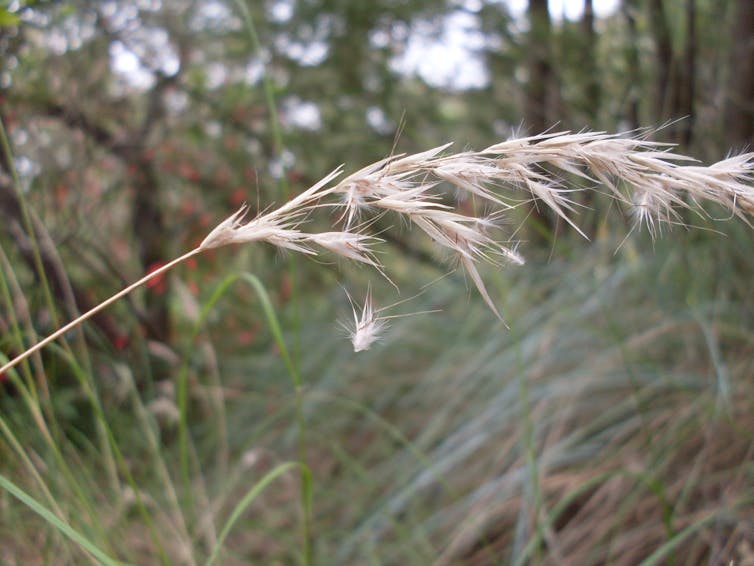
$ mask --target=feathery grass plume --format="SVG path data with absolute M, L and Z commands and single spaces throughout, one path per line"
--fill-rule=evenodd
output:
M 424 292 L 423 291 L 416 295 L 399 301 L 385 307 L 375 310 L 372 297 L 371 286 L 369 286 L 362 306 L 358 308 L 347 290 L 346 294 L 352 310 L 353 320 L 352 324 L 340 322 L 341 326 L 347 331 L 355 352 L 368 350 L 377 341 L 381 338 L 382 332 L 387 328 L 387 321 L 391 319 L 438 312 L 438 310 L 429 310 L 403 314 L 384 316 L 378 316 L 379 313 L 414 299 Z
M 393 195 L 402 194 L 415 188 L 415 184 L 410 178 L 416 174 L 416 170 L 410 170 L 394 173 L 387 172 L 386 165 L 394 158 L 385 158 L 354 173 L 336 185 L 335 191 L 341 194 L 345 210 L 341 218 L 345 218 L 345 226 L 346 230 L 350 229 L 354 222 L 360 218 L 361 214 L 369 210 L 371 204 L 384 198 L 388 198 Z
M 522 178 L 531 179 L 537 168 L 546 165 L 586 179 L 597 180 L 610 190 L 612 194 L 631 208 L 638 225 L 645 224 L 652 236 L 656 236 L 661 225 L 680 221 L 676 208 L 686 208 L 704 215 L 701 203 L 706 200 L 716 203 L 743 218 L 742 209 L 752 213 L 752 174 L 754 170 L 754 152 L 729 158 L 707 167 L 680 164 L 696 161 L 692 158 L 671 152 L 671 145 L 646 140 L 652 130 L 643 132 L 615 135 L 602 132 L 552 133 L 504 142 L 489 147 L 479 153 L 493 156 L 500 170 L 499 181 L 506 183 L 521 183 Z M 529 191 L 537 185 L 529 185 Z
M 208 249 L 233 244 L 240 244 L 264 241 L 281 248 L 288 249 L 306 254 L 315 254 L 312 250 L 305 245 L 308 236 L 294 227 L 299 224 L 292 214 L 290 218 L 279 217 L 269 214 L 256 217 L 244 223 L 244 219 L 248 210 L 247 206 L 243 205 L 241 209 L 215 229 L 201 244 L 199 248 Z
M 298 226 L 304 222 L 308 215 L 321 205 L 322 199 L 333 190 L 327 185 L 342 172 L 342 167 L 338 167 L 314 185 L 278 208 L 260 215 L 248 221 L 244 221 L 249 208 L 244 203 L 239 210 L 215 227 L 200 244 L 199 249 L 203 250 L 221 247 L 227 245 L 264 241 L 280 247 L 311 254 L 315 253 L 302 243 L 310 236 L 299 231 Z
M 353 326 L 343 325 L 349 333 L 352 344 L 355 352 L 368 350 L 374 342 L 380 338 L 380 334 L 386 325 L 385 318 L 377 317 L 373 305 L 371 288 L 368 288 L 364 302 L 361 308 L 358 310 L 350 295 L 346 292 L 349 301 L 351 305 L 353 316 Z
M 511 204 L 502 199 L 502 195 L 494 190 L 495 181 L 499 174 L 496 164 L 488 158 L 473 152 L 466 152 L 447 156 L 437 160 L 431 169 L 431 173 L 446 182 L 458 188 L 463 196 L 464 191 L 488 201 L 507 210 L 511 210 L 521 203 Z
M 344 167 L 339 166 L 314 185 L 287 202 L 247 220 L 248 207 L 244 206 L 215 227 L 198 247 L 169 262 L 62 327 L 0 368 L 1 374 L 122 297 L 202 251 L 231 244 L 263 242 L 309 255 L 317 255 L 317 246 L 343 257 L 372 266 L 386 275 L 372 248 L 382 240 L 366 233 L 371 221 L 356 222 L 364 213 L 396 214 L 424 232 L 436 245 L 451 251 L 468 273 L 488 307 L 500 317 L 479 273 L 478 264 L 481 260 L 499 266 L 498 257 L 518 265 L 525 263 L 515 243 L 501 243 L 490 234 L 505 214 L 528 200 L 543 204 L 583 235 L 572 216 L 577 212 L 569 193 L 586 188 L 576 183 L 603 184 L 611 195 L 632 209 L 636 227 L 645 225 L 654 238 L 664 226 L 682 222 L 678 209 L 686 209 L 708 216 L 702 206 L 706 202 L 716 203 L 751 225 L 748 215 L 754 215 L 754 153 L 736 155 L 709 166 L 698 165 L 693 158 L 673 153 L 670 145 L 647 140 L 651 129 L 619 135 L 597 132 L 553 132 L 496 143 L 483 150 L 444 154 L 451 144 L 445 144 L 423 152 L 390 156 L 360 169 L 335 184 Z M 448 200 L 442 188 L 448 184 L 460 193 L 480 198 L 493 210 L 484 217 L 462 215 Z M 341 210 L 334 224 L 344 227 L 319 233 L 305 232 L 301 227 L 320 209 Z M 372 343 L 379 332 L 381 319 L 366 303 L 360 314 L 366 329 L 371 331 Z M 371 342 L 362 338 L 360 344 L 368 346 Z
M 577 211 L 569 194 L 584 188 L 568 186 L 566 178 L 544 174 L 544 167 L 585 181 L 604 184 L 615 197 L 630 206 L 637 226 L 644 225 L 655 238 L 664 225 L 682 222 L 677 209 L 691 209 L 702 213 L 701 201 L 713 201 L 740 216 L 754 208 L 754 190 L 750 185 L 754 163 L 754 153 L 732 157 L 708 167 L 678 165 L 694 159 L 670 152 L 670 145 L 646 140 L 650 131 L 620 135 L 588 132 L 554 132 L 496 143 L 479 152 L 469 151 L 445 155 L 450 143 L 415 154 L 390 156 L 360 169 L 328 188 L 340 168 L 282 207 L 244 224 L 242 210 L 221 224 L 202 244 L 206 247 L 239 242 L 265 241 L 309 254 L 316 254 L 306 243 L 316 243 L 334 253 L 382 269 L 368 246 L 379 241 L 354 229 L 354 224 L 366 211 L 391 212 L 410 221 L 440 247 L 451 250 L 468 273 L 486 303 L 499 319 L 500 315 L 485 286 L 477 266 L 479 260 L 496 264 L 495 255 L 518 265 L 525 263 L 514 242 L 510 247 L 495 240 L 489 233 L 496 224 L 487 218 L 462 215 L 444 200 L 439 188 L 444 182 L 469 195 L 482 198 L 500 215 L 529 200 L 545 205 L 582 235 L 586 237 L 571 216 Z M 335 206 L 343 209 L 338 221 L 344 223 L 343 231 L 306 235 L 297 228 L 314 209 L 326 205 L 321 201 L 333 192 L 342 198 Z M 515 194 L 523 191 L 526 197 L 515 201 Z
M 680 168 L 680 174 L 687 183 L 698 188 L 702 193 L 703 198 L 709 200 L 716 200 L 748 223 L 748 219 L 737 206 L 754 216 L 754 167 L 752 163 L 754 154 L 750 153 L 733 156 L 707 167 L 699 166 L 685 166 Z
M 308 240 L 332 252 L 345 258 L 364 263 L 376 268 L 381 269 L 379 264 L 370 247 L 383 241 L 382 239 L 372 236 L 356 232 L 340 231 L 342 232 L 328 232 L 312 234 L 308 236 Z

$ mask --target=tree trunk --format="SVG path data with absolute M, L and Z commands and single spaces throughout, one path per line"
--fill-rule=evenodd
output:
M 584 0 L 583 16 L 581 22 L 584 44 L 581 58 L 585 77 L 583 100 L 589 127 L 598 128 L 597 124 L 601 100 L 601 91 L 597 65 L 597 37 L 595 29 L 593 0 Z
M 639 41 L 636 22 L 636 14 L 637 8 L 634 0 L 623 0 L 622 5 L 622 11 L 626 21 L 628 40 L 625 50 L 626 58 L 626 62 L 628 70 L 627 75 L 626 102 L 627 106 L 626 115 L 626 119 L 628 123 L 628 128 L 632 130 L 639 128 L 641 123 L 640 116 L 641 83 L 639 55 L 637 46 Z
M 679 120 L 671 125 L 669 133 L 674 142 L 687 149 L 692 139 L 694 122 L 694 114 L 696 39 L 696 0 L 686 0 L 685 38 L 682 53 L 673 57 L 671 69 L 669 91 L 666 96 L 666 119 Z
M 658 124 L 668 119 L 668 113 L 669 91 L 672 84 L 671 75 L 673 68 L 673 52 L 670 32 L 664 8 L 663 0 L 649 0 L 648 6 L 652 33 L 656 51 L 655 83 L 654 92 L 654 119 Z
M 529 73 L 524 108 L 526 127 L 530 134 L 540 134 L 552 126 L 555 121 L 551 114 L 552 102 L 554 98 L 554 86 L 551 58 L 551 24 L 547 0 L 529 0 L 527 13 L 530 25 L 527 48 L 528 52 L 528 69 Z M 555 220 L 547 214 L 543 206 L 538 206 L 535 200 L 532 217 L 537 232 L 535 238 L 543 242 L 547 241 L 554 232 Z
M 675 89 L 676 97 L 676 116 L 684 118 L 679 124 L 677 139 L 679 143 L 687 148 L 692 141 L 695 117 L 695 109 L 694 105 L 695 89 L 697 39 L 696 32 L 696 0 L 686 0 L 686 34 L 683 57 L 683 63 L 677 76 L 678 82 Z
M 743 149 L 747 147 L 751 148 L 754 141 L 754 2 L 750 0 L 736 0 L 735 15 L 731 31 L 731 44 L 729 78 L 726 91 L 724 122 L 727 142 L 731 147 Z
M 152 163 L 141 156 L 134 156 L 128 162 L 138 164 L 136 173 L 132 175 L 134 192 L 134 199 L 132 205 L 132 227 L 137 247 L 139 261 L 146 271 L 151 271 L 162 265 L 168 257 L 165 244 L 169 239 L 167 235 L 158 190 L 159 182 Z M 148 289 L 145 300 L 146 314 L 145 324 L 148 338 L 163 342 L 168 340 L 170 331 L 170 322 L 168 304 L 168 294 L 167 280 Z
M 533 134 L 540 134 L 551 126 L 553 121 L 550 115 L 550 95 L 552 84 L 551 47 L 551 25 L 547 0 L 529 0 L 528 13 L 530 28 L 527 47 L 528 51 L 528 66 L 529 74 L 526 92 L 525 111 L 526 124 L 529 132 Z

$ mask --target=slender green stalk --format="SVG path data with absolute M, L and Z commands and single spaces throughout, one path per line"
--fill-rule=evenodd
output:
M 279 465 L 269 472 L 258 482 L 254 484 L 239 502 L 234 509 L 223 527 L 218 539 L 212 550 L 205 566 L 211 566 L 217 558 L 221 550 L 225 540 L 235 524 L 243 513 L 264 490 L 276 479 L 286 473 L 294 467 L 298 467 L 305 474 L 310 475 L 309 470 L 301 464 L 296 462 L 287 462 Z
M 209 313 L 216 303 L 232 284 L 239 279 L 251 285 L 260 300 L 268 325 L 290 377 L 295 397 L 295 420 L 298 432 L 297 439 L 298 454 L 301 459 L 300 478 L 301 505 L 303 514 L 302 535 L 304 542 L 304 564 L 311 564 L 313 559 L 311 537 L 312 477 L 304 463 L 306 440 L 305 431 L 306 427 L 303 410 L 303 382 L 299 368 L 286 343 L 280 323 L 268 294 L 261 280 L 252 274 L 245 273 L 240 275 L 232 274 L 226 277 L 217 287 L 204 307 L 194 328 L 190 342 L 193 342 Z M 188 360 L 184 361 L 177 380 L 177 400 L 179 412 L 179 457 L 182 479 L 190 495 L 189 483 L 190 475 L 188 453 L 189 442 L 188 429 Z
M 71 330 L 77 327 L 91 317 L 154 278 L 163 274 L 189 258 L 201 252 L 199 247 L 175 259 L 118 292 L 42 340 L 0 368 L 0 373 L 4 373 Z M 86 377 L 91 375 L 81 369 L 76 362 L 72 352 L 66 348 L 69 358 L 69 362 L 94 408 L 97 416 L 97 427 L 98 433 L 103 440 L 103 448 L 114 488 L 118 491 L 116 467 L 127 468 L 113 436 L 105 419 L 104 411 L 96 392 L 93 382 Z M 69 471 L 66 475 L 76 488 L 76 483 Z M 48 443 L 54 448 L 54 440 L 48 436 Z M 61 463 L 65 469 L 65 461 L 61 458 Z M 83 496 L 81 491 L 77 488 L 78 493 Z M 35 405 L 30 400 L 30 406 Z M 42 421 L 40 414 L 38 421 Z
M 58 471 L 69 487 L 75 494 L 89 517 L 95 518 L 94 506 L 80 485 L 77 476 L 73 474 L 67 460 L 62 453 L 61 448 L 48 427 L 38 401 L 29 392 L 23 382 L 15 372 L 10 372 L 8 375 L 28 409 L 31 416 L 40 432 L 58 467 Z
M 24 341 L 20 322 L 16 312 L 17 305 L 13 298 L 10 287 L 6 278 L 11 278 L 11 270 L 10 263 L 1 247 L 0 250 L 0 257 L 3 269 L 0 269 L 0 295 L 2 295 L 7 310 L 11 333 L 19 349 L 23 349 Z M 33 399 L 38 402 L 39 396 L 37 390 L 37 386 L 34 382 L 31 368 L 26 365 L 23 369 L 26 385 L 30 394 Z M 37 371 L 42 372 L 41 362 L 38 357 L 34 361 L 36 361 Z M 29 323 L 27 330 L 33 338 L 34 332 L 33 326 Z M 40 378 L 39 387 L 46 387 L 46 379 Z M 8 273 L 7 277 L 4 273 Z
M 176 382 L 176 396 L 179 413 L 179 425 L 178 429 L 179 441 L 179 459 L 181 474 L 186 496 L 189 500 L 189 506 L 193 506 L 193 501 L 190 477 L 188 450 L 189 437 L 188 430 L 188 375 L 189 365 L 191 361 L 190 350 L 211 311 L 222 296 L 239 277 L 236 273 L 227 276 L 217 285 L 209 299 L 204 304 L 187 343 L 189 352 L 184 357 Z M 220 443 L 227 446 L 227 441 L 223 436 Z M 224 414 L 219 417 L 224 420 Z
M 42 401 L 40 415 L 44 415 L 49 422 L 51 431 L 57 442 L 64 438 L 60 431 L 54 411 L 48 400 L 47 380 L 43 364 L 39 355 L 35 355 L 34 361 L 40 387 L 45 393 Z M 103 422 L 98 420 L 96 424 L 98 436 L 100 442 L 104 463 L 111 486 L 116 493 L 120 492 L 120 486 L 112 453 L 104 428 Z M 76 376 L 83 385 L 83 389 L 92 400 L 94 405 L 99 406 L 99 400 L 89 364 L 86 370 L 81 370 L 72 349 L 64 346 L 65 351 L 69 357 Z M 16 300 L 25 305 L 25 298 L 17 280 L 4 253 L 0 252 L 0 258 L 6 269 L 8 282 L 2 277 L 3 294 L 6 298 L 6 302 L 10 301 L 10 296 L 6 289 L 7 282 L 11 284 Z M 27 337 L 33 340 L 36 338 L 36 332 L 28 312 L 28 306 L 24 306 Z M 33 382 L 29 374 L 27 378 L 29 390 L 36 403 L 41 403 L 33 386 Z M 22 345 L 24 341 L 19 337 L 17 341 Z
M 24 228 L 30 238 L 34 267 L 41 283 L 41 287 L 47 304 L 53 326 L 60 326 L 55 302 L 45 268 L 43 264 L 38 237 L 32 221 L 32 216 L 21 188 L 20 180 L 13 161 L 13 155 L 4 124 L 0 117 L 0 146 L 4 158 L 7 164 L 12 179 L 12 183 L 20 209 Z M 84 336 L 80 332 L 77 337 L 79 348 L 87 366 L 89 363 Z
M 285 148 L 281 129 L 279 123 L 277 107 L 275 99 L 274 86 L 265 68 L 262 80 L 266 104 L 269 115 L 269 119 L 272 132 L 272 139 L 276 156 L 280 159 Z M 253 50 L 260 56 L 260 63 L 264 66 L 262 59 L 262 49 L 252 16 L 244 0 L 235 0 L 236 5 L 241 13 L 246 25 L 249 35 Z M 289 197 L 289 189 L 285 175 L 283 173 L 278 180 L 278 185 L 284 198 L 287 201 Z
M 537 457 L 536 441 L 532 419 L 529 391 L 529 378 L 525 363 L 522 358 L 522 346 L 520 338 L 516 350 L 516 356 L 518 371 L 518 390 L 519 418 L 523 423 L 523 433 L 522 446 L 525 453 L 526 466 L 529 477 L 528 487 L 525 483 L 522 498 L 521 513 L 519 526 L 525 528 L 528 517 L 525 516 L 528 504 L 532 506 L 530 511 L 535 523 L 535 533 L 544 537 L 546 527 L 541 524 L 541 512 L 543 501 L 540 479 L 539 463 Z M 519 543 L 523 543 L 523 537 L 520 541 L 518 532 L 512 551 L 511 562 L 520 552 Z M 535 562 L 541 561 L 541 557 L 535 554 Z M 531 500 L 525 497 L 530 489 Z M 535 552 L 539 551 L 539 547 L 535 547 Z M 527 535 L 524 530 L 520 534 Z
M 50 315 L 55 326 L 58 325 L 57 315 L 55 304 L 45 270 L 43 264 L 41 254 L 39 248 L 39 243 L 23 193 L 20 188 L 20 179 L 13 163 L 13 155 L 4 124 L 0 117 L 0 145 L 12 179 L 12 185 L 17 197 L 21 213 L 23 225 L 31 241 L 33 258 L 35 268 L 42 284 L 41 286 L 50 310 Z
M 262 282 L 256 276 L 249 274 L 243 274 L 242 278 L 252 285 L 260 299 L 272 333 L 291 378 L 295 396 L 295 417 L 298 433 L 297 445 L 299 458 L 302 465 L 300 475 L 300 493 L 303 518 L 302 534 L 304 546 L 304 552 L 303 561 L 306 566 L 312 564 L 313 554 L 311 526 L 312 486 L 311 474 L 305 473 L 306 443 L 306 425 L 303 410 L 303 397 L 304 393 L 302 379 L 298 365 L 290 355 L 278 320 L 271 302 Z
M 79 366 L 73 353 L 67 348 L 63 348 L 61 354 L 68 362 L 95 411 L 98 434 L 104 441 L 104 448 L 108 450 L 105 460 L 108 467 L 109 476 L 116 479 L 112 484 L 115 493 L 120 493 L 118 486 L 116 467 L 120 467 L 137 496 L 137 502 L 151 535 L 166 563 L 166 556 L 159 540 L 155 535 L 156 531 L 144 507 L 135 484 L 106 421 L 104 411 L 91 378 L 91 374 Z M 79 496 L 79 500 L 86 508 L 90 517 L 95 518 L 94 506 L 88 499 L 69 468 L 66 459 L 62 456 L 57 443 L 49 431 L 40 409 L 39 402 L 33 392 L 34 381 L 28 381 L 26 388 L 11 371 L 10 376 L 17 390 L 26 402 L 34 419 L 61 467 L 62 476 Z M 10 299 L 5 278 L 0 278 L 7 303 Z M 51 497 L 40 477 L 38 482 L 46 493 Z M 19 457 L 26 461 L 26 455 L 18 449 Z M 50 410 L 50 417 L 55 425 L 54 413 Z M 29 332 L 29 336 L 34 336 L 33 327 Z M 2 258 L 7 267 L 7 261 L 3 254 Z M 10 430 L 6 428 L 6 436 L 10 435 Z M 62 518 L 62 513 L 58 510 L 57 514 Z M 38 476 L 34 470 L 33 475 Z
M 119 566 L 123 564 L 109 556 L 98 547 L 64 521 L 55 515 L 24 491 L 2 475 L 0 475 L 0 487 L 7 491 L 53 526 L 61 533 L 75 542 L 86 552 L 90 554 L 94 557 L 101 563 L 107 566 Z
M 283 151 L 285 146 L 279 120 L 273 83 L 265 69 L 262 80 L 275 153 L 280 162 L 280 166 L 284 167 L 282 160 Z M 298 288 L 298 260 L 294 255 L 289 264 L 289 273 L 291 289 L 293 340 L 293 365 L 300 367 L 300 337 L 301 319 Z M 298 456 L 301 463 L 306 463 L 306 433 L 303 415 L 303 392 L 299 370 L 295 370 L 290 373 L 297 376 L 294 390 L 296 397 L 296 419 L 298 430 Z M 245 0 L 234 0 L 245 22 L 253 50 L 258 54 L 263 66 L 262 55 L 262 48 L 253 18 Z M 304 564 L 311 564 L 311 534 L 310 519 L 306 501 L 302 499 L 302 508 L 304 508 Z M 289 188 L 284 170 L 278 181 L 278 185 L 283 198 L 287 201 L 289 197 Z M 302 498 L 304 497 L 306 488 L 310 483 L 302 471 L 300 477 L 300 483 Z
M 2 432 L 7 442 L 20 459 L 27 473 L 31 476 L 42 491 L 51 508 L 54 512 L 61 520 L 65 520 L 65 516 L 48 487 L 24 449 L 22 445 L 13 433 L 2 417 L 0 417 L 0 432 Z
M 264 70 L 262 80 L 272 137 L 275 156 L 278 158 L 281 169 L 284 169 L 282 157 L 285 146 L 275 98 L 275 87 L 267 72 L 262 56 L 262 48 L 253 18 L 244 0 L 234 0 L 238 7 L 246 24 L 253 50 L 259 55 L 261 64 Z M 293 340 L 293 353 L 296 363 L 300 365 L 300 340 L 301 318 L 298 287 L 298 256 L 293 256 L 288 264 L 291 289 Z M 277 182 L 280 194 L 285 201 L 289 201 L 290 193 L 287 178 L 283 170 Z

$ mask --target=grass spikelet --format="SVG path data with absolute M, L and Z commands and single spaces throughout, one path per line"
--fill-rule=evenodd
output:
M 394 213 L 420 229 L 438 246 L 453 251 L 494 314 L 501 318 L 484 284 L 477 264 L 481 261 L 497 265 L 496 256 L 518 265 L 525 263 L 515 244 L 512 248 L 490 236 L 496 220 L 517 206 L 508 203 L 532 201 L 547 207 L 585 237 L 569 213 L 575 213 L 575 205 L 569 193 L 587 188 L 572 181 L 600 182 L 611 195 L 631 208 L 637 226 L 644 225 L 655 238 L 664 226 L 682 222 L 679 210 L 688 209 L 708 216 L 702 207 L 705 202 L 715 203 L 752 225 L 747 215 L 754 215 L 754 152 L 733 156 L 709 166 L 696 165 L 693 158 L 673 153 L 669 145 L 647 140 L 650 130 L 617 135 L 600 132 L 556 132 L 499 142 L 483 150 L 444 154 L 450 143 L 410 155 L 393 155 L 362 168 L 334 184 L 343 169 L 341 165 L 290 201 L 247 220 L 249 208 L 245 205 L 214 228 L 197 248 L 171 261 L 116 294 L 41 341 L 0 368 L 1 375 L 38 350 L 135 289 L 203 251 L 232 244 L 263 242 L 312 256 L 317 254 L 316 245 L 338 255 L 373 267 L 388 278 L 372 250 L 381 240 L 365 232 L 371 221 L 355 222 L 364 214 L 375 209 L 377 214 Z M 376 316 L 369 293 L 357 317 L 355 313 L 354 347 L 363 350 L 377 340 L 387 317 Z M 482 199 L 494 209 L 485 218 L 461 214 L 440 189 L 448 184 L 462 192 Z M 340 230 L 309 233 L 302 228 L 322 208 L 341 212 L 333 224 L 345 224 Z
M 388 306 L 375 310 L 374 308 L 371 287 L 368 287 L 363 305 L 359 308 L 354 302 L 350 294 L 345 291 L 352 310 L 353 324 L 341 323 L 341 326 L 347 331 L 355 352 L 369 350 L 372 345 L 381 338 L 382 332 L 386 329 L 388 320 L 396 318 L 440 312 L 436 310 L 430 310 L 396 315 L 378 316 L 378 314 L 399 305 L 412 300 L 421 294 L 401 300 Z
M 385 319 L 376 316 L 376 313 L 373 307 L 371 288 L 368 288 L 364 303 L 360 309 L 356 307 L 349 293 L 347 293 L 348 299 L 351 305 L 353 317 L 353 326 L 350 327 L 346 326 L 354 351 L 357 352 L 368 350 L 379 338 L 386 325 Z
M 340 231 L 342 232 L 328 232 L 313 234 L 308 237 L 310 241 L 340 256 L 378 268 L 381 268 L 373 253 L 371 247 L 376 244 L 383 241 L 379 238 L 356 232 Z
M 466 271 L 472 279 L 477 289 L 485 302 L 499 320 L 503 321 L 502 317 L 491 298 L 473 260 L 467 255 L 461 255 L 460 260 Z

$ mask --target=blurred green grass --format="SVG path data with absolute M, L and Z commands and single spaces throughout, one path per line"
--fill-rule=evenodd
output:
M 372 350 L 354 355 L 334 320 L 350 315 L 344 291 L 336 285 L 302 285 L 300 338 L 305 458 L 314 479 L 313 553 L 320 563 L 425 563 L 468 564 L 577 562 L 621 564 L 744 560 L 754 515 L 753 440 L 754 308 L 745 276 L 754 266 L 746 248 L 748 227 L 732 223 L 724 225 L 725 236 L 676 231 L 653 244 L 641 236 L 623 243 L 608 239 L 591 244 L 563 240 L 567 253 L 536 257 L 526 266 L 487 274 L 511 330 L 499 323 L 458 274 L 439 280 L 410 304 L 414 310 L 442 308 L 441 313 L 396 319 Z M 23 445 L 23 449 L 71 525 L 120 558 L 137 563 L 153 562 L 159 554 L 135 505 L 137 489 L 169 562 L 206 560 L 221 525 L 243 493 L 276 466 L 296 459 L 296 398 L 258 300 L 238 285 L 217 301 L 204 328 L 180 356 L 187 365 L 190 484 L 180 483 L 177 422 L 155 408 L 154 399 L 175 399 L 168 384 L 156 385 L 154 391 L 137 391 L 121 359 L 98 359 L 94 366 L 111 368 L 93 380 L 107 407 L 104 417 L 133 477 L 133 487 L 108 483 L 100 445 L 90 441 L 96 412 L 87 409 L 86 395 L 72 403 L 70 388 L 51 387 L 52 407 L 61 424 L 55 442 L 74 473 L 78 491 L 55 471 L 58 466 L 24 406 L 12 395 L 1 398 L 3 419 Z M 240 517 L 225 543 L 220 563 L 288 563 L 301 557 L 299 485 L 288 475 L 277 479 Z M 5 495 L 2 499 L 0 533 L 6 559 L 77 563 L 83 556 Z M 39 499 L 44 492 L 14 456 L 6 433 L 2 441 L 3 469 Z M 239 327 L 258 329 L 248 345 L 226 328 L 229 315 L 237 315 Z M 395 291 L 386 283 L 375 286 L 376 296 L 392 302 Z M 284 329 L 290 305 L 277 303 Z

